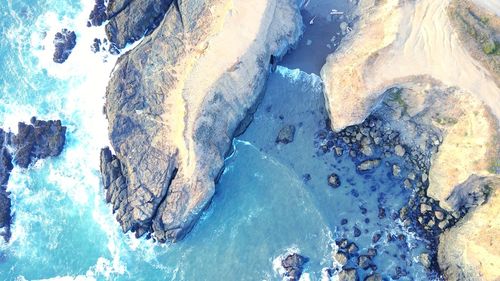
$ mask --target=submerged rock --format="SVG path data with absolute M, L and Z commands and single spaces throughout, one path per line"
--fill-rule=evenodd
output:
M 291 125 L 287 125 L 280 129 L 280 130 L 276 139 L 276 143 L 280 143 L 287 144 L 293 142 L 295 133 L 295 126 Z
M 281 263 L 283 267 L 285 270 L 285 276 L 289 278 L 288 280 L 295 280 L 295 281 L 299 280 L 302 273 L 303 267 L 303 266 L 308 260 L 307 258 L 300 255 L 296 253 L 294 253 L 287 256 L 283 259 Z
M 150 232 L 157 241 L 174 241 L 186 236 L 209 203 L 214 193 L 215 182 L 224 164 L 224 158 L 231 146 L 231 137 L 242 133 L 248 124 L 260 98 L 268 72 L 271 55 L 278 58 L 286 52 L 287 47 L 297 41 L 301 33 L 302 22 L 296 0 L 276 0 L 253 3 L 243 1 L 235 2 L 232 9 L 239 13 L 232 13 L 227 8 L 226 1 L 218 0 L 202 1 L 186 0 L 169 9 L 157 28 L 132 50 L 120 57 L 107 88 L 105 110 L 108 119 L 110 140 L 124 180 L 120 187 L 111 191 L 110 198 L 123 198 L 118 208 L 116 215 L 124 231 L 134 231 L 138 236 Z M 117 15 L 109 10 L 121 11 L 118 7 L 119 1 L 114 1 L 108 5 L 108 16 L 113 18 L 107 28 L 108 32 L 119 26 L 121 20 L 133 23 L 143 16 L 152 21 L 155 16 L 146 14 L 155 1 L 134 1 L 124 5 L 125 9 Z M 138 4 L 145 11 L 128 17 Z M 126 42 L 125 37 L 113 32 L 116 42 Z M 227 42 L 232 42 L 232 52 L 227 53 Z M 165 2 L 161 2 L 157 11 L 163 10 Z M 246 36 L 241 37 L 239 30 L 246 30 Z
M 62 31 L 56 33 L 53 41 L 55 48 L 53 57 L 53 61 L 57 63 L 63 63 L 67 60 L 73 49 L 76 45 L 76 35 L 74 31 L 70 31 L 66 29 L 62 29 Z
M 328 176 L 328 185 L 334 188 L 336 188 L 340 186 L 341 184 L 341 182 L 338 175 L 334 173 L 333 173 Z

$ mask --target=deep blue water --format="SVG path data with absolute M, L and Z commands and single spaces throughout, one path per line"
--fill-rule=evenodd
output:
M 424 242 L 411 237 L 398 221 L 389 218 L 378 219 L 378 206 L 382 200 L 388 214 L 399 211 L 408 198 L 410 192 L 402 189 L 400 180 L 391 178 L 389 166 L 384 163 L 374 173 L 361 175 L 355 172 L 355 165 L 347 155 L 340 157 L 318 153 L 316 133 L 325 127 L 326 114 L 323 105 L 321 80 L 314 73 L 318 72 L 327 51 L 316 52 L 313 59 L 309 59 L 311 45 L 305 44 L 304 39 L 323 44 L 320 34 L 324 31 L 330 35 L 338 32 L 326 18 L 316 18 L 318 24 L 307 27 L 303 40 L 296 49 L 270 77 L 265 97 L 255 116 L 255 120 L 244 134 L 234 141 L 234 152 L 226 161 L 226 168 L 218 184 L 212 205 L 185 240 L 172 245 L 156 245 L 149 241 L 122 234 L 104 199 L 98 171 L 100 148 L 107 144 L 106 122 L 102 113 L 103 96 L 107 79 L 116 58 L 102 54 L 92 55 L 89 47 L 94 37 L 103 32 L 100 28 L 85 28 L 85 20 L 93 0 L 81 6 L 78 2 L 55 0 L 33 1 L 2 0 L 0 4 L 0 67 L 0 122 L 3 128 L 15 129 L 17 121 L 28 121 L 33 114 L 42 119 L 60 119 L 68 127 L 67 144 L 61 156 L 38 162 L 28 170 L 14 169 L 8 186 L 12 193 L 14 217 L 13 236 L 9 244 L 0 244 L 0 280 L 32 280 L 56 278 L 68 280 L 280 280 L 277 267 L 280 255 L 296 250 L 309 258 L 303 279 L 320 280 L 322 269 L 333 266 L 332 245 L 337 238 L 346 237 L 358 244 L 361 254 L 371 247 L 373 233 L 407 234 L 407 241 L 388 243 L 384 237 L 379 243 L 379 254 L 374 260 L 380 273 L 389 278 L 397 265 L 406 268 L 410 274 L 400 280 L 425 280 L 425 270 L 413 259 L 423 250 Z M 54 33 L 64 26 L 77 31 L 77 48 L 64 65 L 52 64 L 52 40 Z M 274 143 L 280 127 L 290 124 L 297 127 L 294 142 L 284 145 Z M 343 184 L 337 189 L 331 189 L 326 182 L 327 175 L 334 172 L 340 175 Z M 308 16 L 314 16 L 316 9 L 324 13 L 325 1 L 315 5 L 312 0 Z M 354 225 L 363 231 L 360 237 L 353 238 Z M 304 183 L 303 174 L 311 174 L 311 180 Z M 348 225 L 339 224 L 342 218 L 348 219 Z M 361 213 L 361 206 L 367 209 L 366 215 Z M 305 72 L 288 69 L 301 67 Z M 360 271 L 362 277 L 368 273 Z

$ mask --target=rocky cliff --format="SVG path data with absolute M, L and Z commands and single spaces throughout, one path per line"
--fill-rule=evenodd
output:
M 333 128 L 337 130 L 362 122 L 381 99 L 384 91 L 391 87 L 415 80 L 415 77 L 429 77 L 446 85 L 460 88 L 479 97 L 491 110 L 496 116 L 500 116 L 500 89 L 495 81 L 494 76 L 473 57 L 462 44 L 448 16 L 448 6 L 451 0 L 439 1 L 427 0 L 409 1 L 387 0 L 388 1 L 360 0 L 357 12 L 359 19 L 352 31 L 344 40 L 338 50 L 329 56 L 321 72 L 321 76 L 325 84 L 325 97 L 329 111 Z
M 170 7 L 160 25 L 135 48 L 120 58 L 107 88 L 105 109 L 109 124 L 109 135 L 115 155 L 104 149 L 101 155 L 101 168 L 104 186 L 107 190 L 107 201 L 112 203 L 116 216 L 124 231 L 134 231 L 138 237 L 150 232 L 158 241 L 179 240 L 190 230 L 210 201 L 214 193 L 214 182 L 218 177 L 223 166 L 224 157 L 230 148 L 231 139 L 247 122 L 265 84 L 271 57 L 281 57 L 288 47 L 296 42 L 301 33 L 301 17 L 295 0 L 277 0 L 252 2 L 220 0 L 202 1 L 188 1 L 177 2 Z

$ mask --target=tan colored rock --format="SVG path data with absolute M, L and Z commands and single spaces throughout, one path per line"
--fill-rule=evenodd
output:
M 441 269 L 444 275 L 447 280 L 493 281 L 500 280 L 500 245 L 499 241 L 500 233 L 500 193 L 497 185 L 492 195 L 487 203 L 478 207 L 459 221 L 456 225 L 442 234 L 440 238 L 438 257 L 438 261 Z
M 428 80 L 436 80 L 450 87 L 456 87 L 480 97 L 496 116 L 500 116 L 500 90 L 493 78 L 485 68 L 472 57 L 462 45 L 447 15 L 447 10 L 450 0 L 437 1 L 433 0 L 408 1 L 390 0 L 383 1 L 361 0 L 358 9 L 359 20 L 351 33 L 346 37 L 337 51 L 328 57 L 321 74 L 325 87 L 325 98 L 333 129 L 340 130 L 350 125 L 361 123 L 370 113 L 375 105 L 383 98 L 382 94 L 389 88 L 415 80 L 415 77 L 424 77 Z

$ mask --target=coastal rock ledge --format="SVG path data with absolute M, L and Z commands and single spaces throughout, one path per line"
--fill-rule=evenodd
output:
M 109 124 L 109 133 L 112 149 L 101 152 L 101 169 L 108 202 L 112 202 L 116 217 L 125 232 L 134 231 L 137 237 L 147 234 L 161 242 L 179 240 L 188 233 L 212 198 L 216 181 L 224 164 L 224 157 L 230 149 L 232 138 L 243 131 L 250 119 L 264 87 L 269 69 L 271 57 L 279 58 L 286 52 L 288 47 L 296 43 L 302 32 L 302 22 L 297 3 L 293 0 L 277 0 L 250 2 L 221 0 L 199 1 L 188 0 L 171 5 L 158 27 L 132 50 L 120 57 L 107 89 L 105 110 Z

